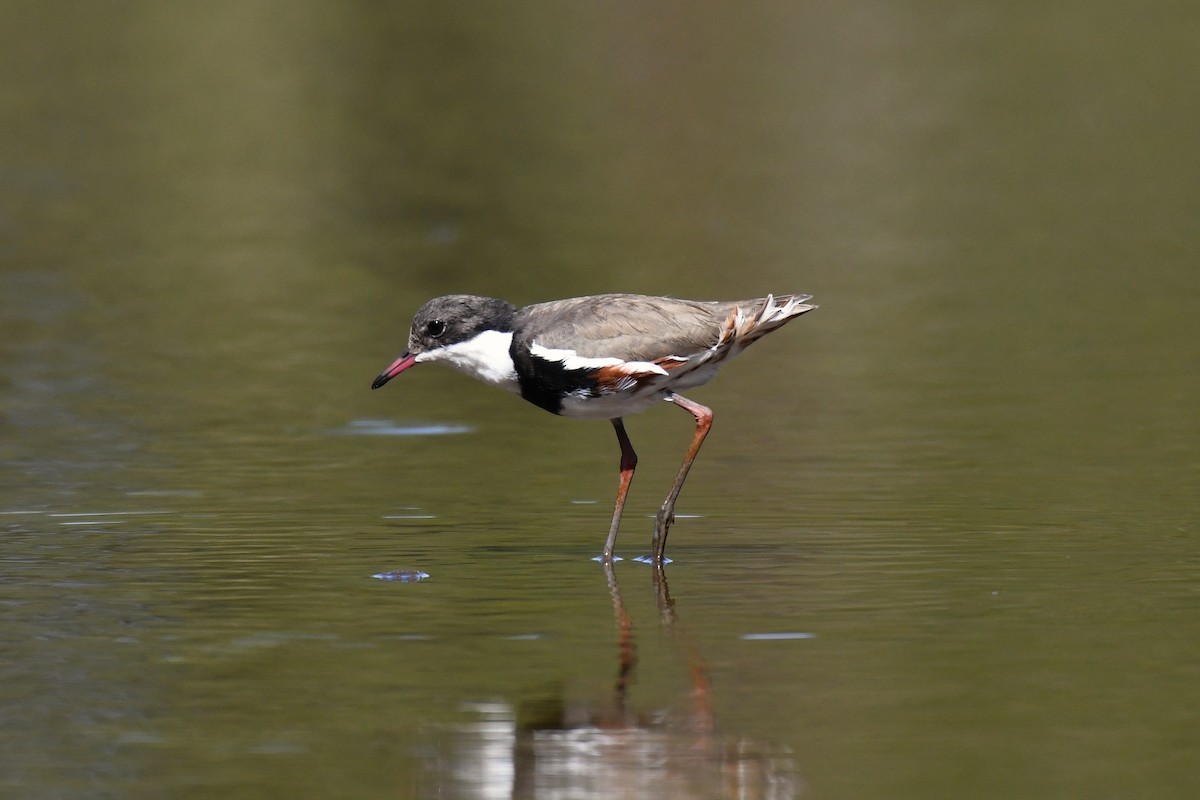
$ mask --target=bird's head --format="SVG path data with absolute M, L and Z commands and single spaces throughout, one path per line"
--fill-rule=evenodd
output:
M 407 350 L 374 379 L 371 389 L 377 389 L 404 371 L 423 361 L 434 360 L 447 349 L 472 339 L 486 331 L 511 331 L 516 308 L 503 300 L 471 295 L 448 295 L 429 300 L 418 310 L 411 324 Z

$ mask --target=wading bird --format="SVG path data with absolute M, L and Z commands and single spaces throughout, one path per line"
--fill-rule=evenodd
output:
M 623 507 L 638 459 L 624 428 L 623 418 L 665 399 L 690 412 L 696 421 L 696 430 L 674 483 L 657 514 L 652 542 L 651 563 L 662 566 L 668 529 L 673 522 L 675 502 L 714 417 L 710 409 L 678 393 L 709 382 L 722 364 L 763 336 L 817 306 L 806 303 L 811 295 L 782 295 L 742 301 L 699 301 L 629 294 L 608 294 L 551 301 L 518 308 L 504 300 L 462 294 L 433 298 L 419 309 L 412 323 L 406 351 L 373 380 L 374 390 L 418 363 L 440 362 L 489 384 L 509 390 L 547 411 L 569 417 L 611 420 L 621 449 L 620 478 L 613 516 L 601 559 L 611 564 Z

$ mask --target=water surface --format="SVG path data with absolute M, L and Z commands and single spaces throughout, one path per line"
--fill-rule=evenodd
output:
M 785 7 L 512 6 L 500 15 L 457 4 L 228 3 L 192 9 L 139 2 L 72 7 L 14 2 L 1 25 L 0 298 L 0 793 L 22 797 L 1193 797 L 1197 794 L 1200 574 L 1195 486 L 1200 485 L 1200 274 L 1196 269 L 1196 12 L 1167 5 L 942 6 L 867 3 Z M 422 367 L 372 394 L 369 381 L 402 349 L 410 313 L 429 296 L 458 291 L 496 294 L 520 303 L 608 290 L 719 298 L 806 290 L 822 306 L 755 347 L 694 396 L 716 410 L 716 424 L 682 495 L 665 580 L 631 558 L 647 552 L 654 513 L 690 437 L 691 419 L 668 406 L 627 421 L 641 460 L 611 575 L 591 560 L 604 542 L 619 457 L 610 426 L 559 419 L 452 373 Z M 428 574 L 422 581 L 376 580 L 383 573 Z

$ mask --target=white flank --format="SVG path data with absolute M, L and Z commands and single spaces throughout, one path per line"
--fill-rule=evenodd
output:
M 609 393 L 597 395 L 590 395 L 582 393 L 571 393 L 563 397 L 560 415 L 567 417 L 581 419 L 604 420 L 627 416 L 643 411 L 658 403 L 664 396 L 662 390 L 649 389 L 639 392 Z
M 512 332 L 484 331 L 471 339 L 418 354 L 415 359 L 419 363 L 432 362 L 445 364 L 465 374 L 489 384 L 519 393 L 520 389 L 514 364 L 509 353 L 512 337 Z
M 532 342 L 530 349 L 531 355 L 546 361 L 559 362 L 566 370 L 593 369 L 605 367 L 617 367 L 620 372 L 633 375 L 649 373 L 667 375 L 667 371 L 660 366 L 651 362 L 629 361 L 614 357 L 581 357 L 573 350 L 547 348 Z

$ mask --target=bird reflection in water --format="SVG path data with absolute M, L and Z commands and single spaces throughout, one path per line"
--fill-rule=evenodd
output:
M 710 680 L 691 639 L 681 631 L 663 570 L 652 569 L 656 601 L 664 628 L 688 664 L 691 678 L 691 697 L 685 714 L 658 709 L 643 714 L 629 708 L 628 695 L 638 662 L 634 625 L 626 610 L 612 565 L 605 566 L 618 632 L 618 670 L 612 699 L 602 703 L 565 705 L 558 699 L 551 709 L 530 713 L 503 702 L 473 704 L 467 708 L 474 720 L 449 732 L 425 763 L 426 797 L 470 799 L 533 798 L 580 800 L 627 798 L 785 800 L 799 796 L 799 784 L 791 757 L 784 749 L 717 732 L 713 717 Z

